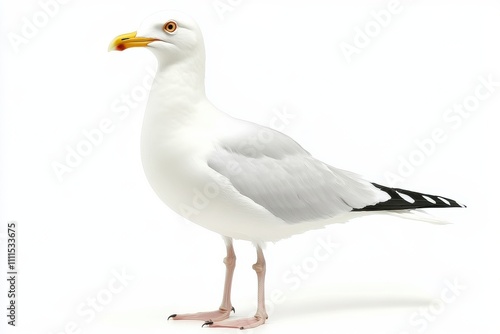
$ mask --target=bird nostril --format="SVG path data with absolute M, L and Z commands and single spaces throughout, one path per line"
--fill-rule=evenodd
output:
M 124 41 L 129 39 L 131 38 L 126 37 L 128 38 L 123 38 L 120 40 Z

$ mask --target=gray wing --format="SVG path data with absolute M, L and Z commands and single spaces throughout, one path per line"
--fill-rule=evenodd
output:
M 291 138 L 277 131 L 251 123 L 241 121 L 233 124 L 232 131 L 220 137 L 213 152 L 208 158 L 209 167 L 226 177 L 237 191 L 263 207 L 276 216 L 289 223 L 295 223 L 330 218 L 336 215 L 377 203 L 389 199 L 388 195 L 355 175 L 329 166 L 313 157 Z

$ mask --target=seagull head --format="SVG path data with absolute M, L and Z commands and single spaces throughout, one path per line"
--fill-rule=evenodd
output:
M 153 52 L 161 65 L 166 65 L 175 63 L 182 60 L 193 59 L 204 62 L 204 46 L 202 34 L 198 26 L 194 20 L 185 14 L 177 11 L 163 11 L 152 15 L 144 20 L 137 31 L 120 35 L 113 39 L 109 46 L 109 51 L 122 51 L 130 48 L 139 47 L 147 48 Z

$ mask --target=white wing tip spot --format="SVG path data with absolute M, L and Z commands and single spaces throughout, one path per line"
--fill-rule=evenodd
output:
M 404 200 L 407 202 L 411 203 L 415 203 L 415 200 L 413 198 L 406 194 L 396 191 L 399 196 Z
M 451 205 L 449 201 L 441 197 L 438 197 L 438 199 L 445 203 L 445 204 L 450 205 Z
M 431 203 L 436 204 L 436 201 L 432 198 L 425 195 L 422 195 L 422 197 L 426 200 Z

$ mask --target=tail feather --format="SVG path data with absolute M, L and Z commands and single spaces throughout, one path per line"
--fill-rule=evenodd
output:
M 373 183 L 373 185 L 382 191 L 386 192 L 390 196 L 389 200 L 361 208 L 354 209 L 351 211 L 379 211 L 402 210 L 412 209 L 431 208 L 467 207 L 459 203 L 454 200 L 440 196 L 421 193 L 398 188 L 392 188 Z
M 444 225 L 452 223 L 441 218 L 435 217 L 428 213 L 420 209 L 414 209 L 416 210 L 387 211 L 383 213 L 394 216 L 399 218 L 408 219 L 414 221 L 421 221 L 429 223 L 439 225 Z

